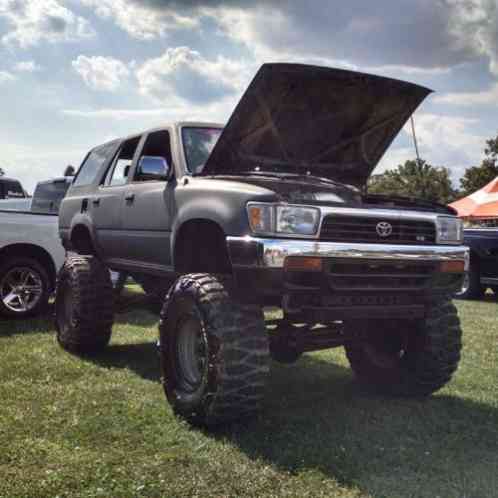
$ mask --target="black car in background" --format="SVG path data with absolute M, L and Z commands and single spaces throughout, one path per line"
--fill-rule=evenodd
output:
M 483 226 L 478 228 L 466 228 L 464 231 L 464 244 L 470 248 L 470 265 L 468 274 L 463 284 L 461 291 L 456 294 L 457 298 L 468 299 L 477 299 L 482 297 L 488 288 L 492 289 L 495 295 L 498 296 L 498 226 Z

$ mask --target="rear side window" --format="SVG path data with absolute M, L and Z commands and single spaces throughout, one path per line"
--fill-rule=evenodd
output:
M 0 183 L 0 197 L 7 199 L 24 198 L 25 194 L 20 183 L 15 181 L 5 180 Z
M 75 186 L 86 186 L 92 184 L 101 167 L 104 163 L 113 153 L 117 144 L 113 142 L 108 144 L 100 146 L 92 150 L 82 165 L 73 184 Z
M 65 181 L 57 181 L 54 182 L 39 184 L 34 193 L 31 207 L 31 211 L 35 212 L 52 213 L 58 213 L 59 211 L 60 204 L 66 193 L 70 184 Z

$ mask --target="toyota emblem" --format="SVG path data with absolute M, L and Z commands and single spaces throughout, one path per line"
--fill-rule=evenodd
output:
M 388 222 L 383 222 L 385 221 L 377 223 L 376 227 L 376 231 L 379 236 L 383 238 L 389 237 L 392 233 L 393 229 L 391 224 Z

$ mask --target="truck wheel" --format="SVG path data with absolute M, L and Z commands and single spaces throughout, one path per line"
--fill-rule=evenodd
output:
M 478 265 L 471 261 L 468 273 L 465 275 L 463 283 L 461 289 L 454 294 L 455 297 L 459 299 L 479 299 L 483 297 L 485 289 L 480 282 L 480 273 Z
M 96 257 L 88 256 L 72 255 L 67 257 L 59 275 L 56 292 L 56 310 L 55 323 L 58 342 L 65 349 L 71 352 L 83 354 L 95 353 L 106 347 L 110 340 L 113 322 L 114 292 L 108 269 Z
M 166 396 L 176 413 L 186 418 L 189 422 L 204 425 L 214 425 L 253 415 L 259 410 L 264 396 L 265 386 L 269 371 L 269 344 L 261 307 L 243 305 L 234 300 L 231 294 L 229 281 L 210 274 L 189 274 L 179 278 L 166 296 L 159 327 L 162 380 Z
M 364 336 L 361 340 L 349 342 L 346 346 L 346 354 L 354 372 L 361 382 L 386 393 L 404 396 L 427 396 L 441 388 L 449 381 L 458 366 L 462 344 L 460 324 L 456 309 L 449 298 L 442 298 L 427 307 L 425 319 L 419 322 L 369 322 L 364 325 Z
M 47 306 L 50 294 L 51 284 L 47 271 L 40 264 L 37 260 L 27 257 L 11 258 L 0 266 L 0 312 L 3 316 L 18 318 L 24 318 L 41 313 Z

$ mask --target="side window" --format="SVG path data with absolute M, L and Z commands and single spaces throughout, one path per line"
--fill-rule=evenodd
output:
M 164 181 L 166 176 L 172 165 L 170 138 L 170 133 L 166 130 L 160 130 L 149 134 L 142 149 L 134 177 L 133 181 L 137 182 L 144 181 Z M 143 157 L 148 157 L 147 161 L 141 161 Z
M 134 155 L 138 146 L 141 137 L 138 136 L 123 142 L 109 170 L 105 180 L 105 186 L 118 186 L 126 184 L 128 179 L 128 175 L 130 171 Z
M 115 149 L 116 142 L 111 142 L 111 143 L 100 146 L 92 150 L 81 166 L 73 183 L 73 186 L 86 186 L 92 184 L 99 170 Z
M 5 191 L 5 197 L 8 198 L 24 198 L 25 196 L 24 192 L 20 183 L 18 182 L 12 181 L 8 181 L 4 183 Z

